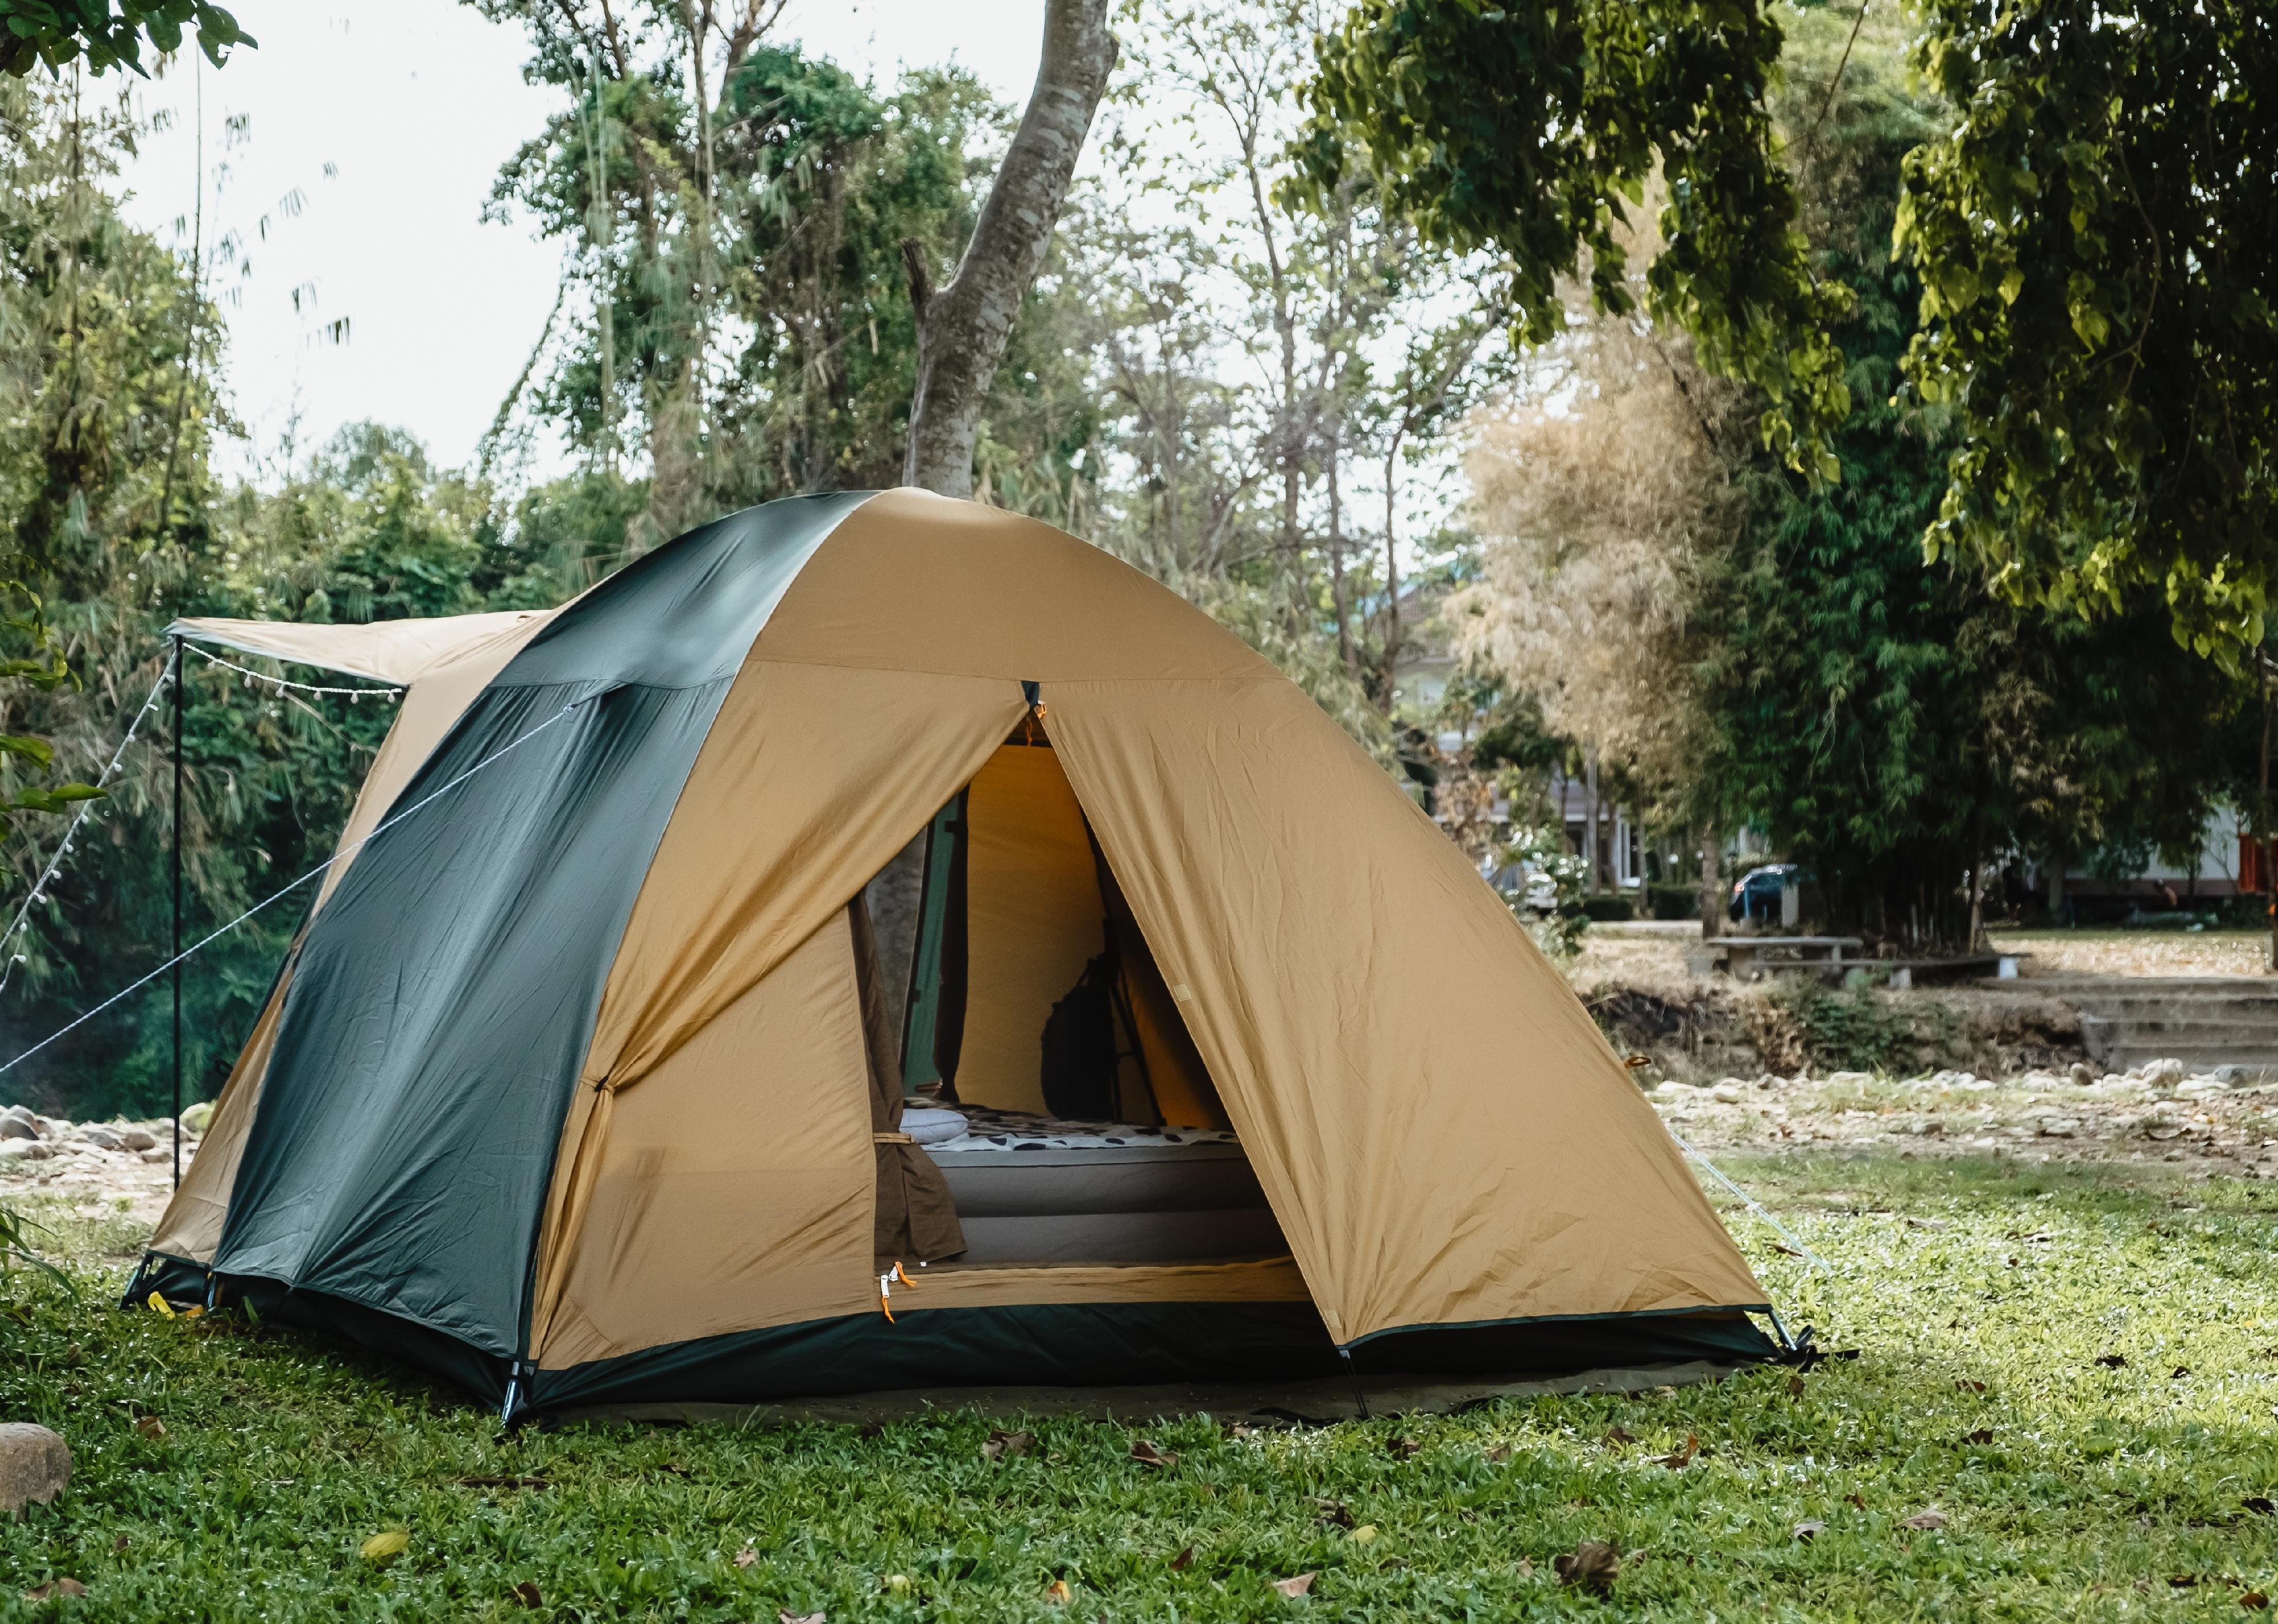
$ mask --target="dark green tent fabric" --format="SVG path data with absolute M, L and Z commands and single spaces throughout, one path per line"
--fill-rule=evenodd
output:
M 698 530 L 631 565 L 557 616 L 482 693 L 394 804 L 405 809 L 462 780 L 364 848 L 309 932 L 288 995 L 257 1117 L 245 1146 L 214 1268 L 340 1300 L 432 1329 L 493 1358 L 520 1355 L 538 1224 L 563 1117 L 626 919 L 696 755 L 755 635 L 812 552 L 867 493 L 851 492 L 769 503 Z

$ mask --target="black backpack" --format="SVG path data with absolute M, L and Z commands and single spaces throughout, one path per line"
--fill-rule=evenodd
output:
M 1055 1118 L 1105 1123 L 1115 1120 L 1119 1106 L 1118 1074 L 1120 1053 L 1116 1029 L 1119 969 L 1112 949 L 1090 959 L 1074 988 L 1052 1006 L 1042 1034 L 1041 1087 L 1047 1109 Z

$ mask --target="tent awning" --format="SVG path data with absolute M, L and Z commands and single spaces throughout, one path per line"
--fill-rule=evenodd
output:
M 339 624 L 193 617 L 177 621 L 167 629 L 168 635 L 393 684 L 405 685 L 426 670 L 483 642 L 546 614 L 533 610 Z

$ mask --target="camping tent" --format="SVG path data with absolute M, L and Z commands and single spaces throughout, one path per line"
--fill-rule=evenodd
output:
M 772 1395 L 974 1382 L 1096 1382 L 1372 1369 L 1501 1371 L 1767 1355 L 1762 1292 L 1651 1109 L 1568 987 L 1450 842 L 1302 691 L 1199 611 L 1106 553 L 1035 521 L 907 490 L 787 499 L 730 516 L 654 550 L 554 613 L 340 627 L 185 621 L 176 634 L 407 685 L 310 920 L 297 937 L 133 1291 L 248 1296 L 267 1311 L 333 1326 L 515 1405 Z M 1052 1123 L 1040 1092 L 1042 1029 L 1105 943 L 1120 995 L 1114 1123 Z M 907 992 L 881 985 L 865 887 L 921 835 L 928 854 Z M 978 1118 L 966 1175 L 901 1130 L 905 1071 Z

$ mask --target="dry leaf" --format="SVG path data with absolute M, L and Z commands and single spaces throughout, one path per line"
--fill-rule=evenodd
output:
M 1625 1445 L 1636 1442 L 1635 1437 L 1623 1426 L 1617 1423 L 1604 1435 L 1604 1442 L 1609 1445 Z
M 2269 1515 L 2278 1509 L 2278 1503 L 2274 1503 L 2272 1498 L 2263 1496 L 2249 1496 L 2241 1501 L 2242 1507 L 2258 1515 Z
M 1342 1501 L 1319 1497 L 1306 1497 L 1309 1503 L 1323 1509 L 1318 1521 L 1321 1523 L 1349 1529 L 1355 1526 L 1355 1521 L 1348 1506 Z
M 1983 1381 L 1963 1378 L 1954 1381 L 1955 1391 L 1981 1393 L 1986 1391 L 1986 1384 Z
M 1802 1376 L 1799 1374 L 1792 1374 L 1785 1385 L 1786 1394 L 1793 1399 L 1803 1398 L 1807 1391 L 1807 1384 Z
M 1387 1452 L 1396 1459 L 1403 1460 L 1411 1459 L 1419 1452 L 1422 1446 L 1416 1439 L 1404 1436 L 1397 1436 L 1387 1440 Z
M 755 1564 L 758 1559 L 755 1547 L 746 1544 L 733 1559 L 734 1565 L 740 1569 L 747 1569 Z
M 24 1599 L 30 1602 L 40 1602 L 54 1597 L 79 1597 L 87 1594 L 87 1587 L 75 1578 L 63 1577 L 42 1584 L 24 1592 Z
M 1861 1495 L 1854 1491 L 1843 1496 L 1844 1500 L 1857 1509 L 1862 1511 L 1866 1510 L 1866 1505 Z
M 1364 1524 L 1349 1532 L 1349 1537 L 1354 1544 L 1364 1544 L 1371 1543 L 1378 1537 L 1379 1530 L 1374 1524 Z
M 130 1548 L 130 1542 L 129 1537 L 123 1533 L 117 1536 L 112 1548 L 114 1553 L 122 1553 Z
M 1796 1541 L 1808 1544 L 1820 1533 L 1825 1530 L 1826 1525 L 1823 1520 L 1806 1520 L 1794 1525 L 1793 1532 Z
M 1933 1507 L 1903 1520 L 1901 1526 L 1920 1530 L 1932 1530 L 1945 1526 L 1948 1518 Z
M 1028 1454 L 1035 1444 L 1034 1435 L 1028 1430 L 1008 1431 L 999 1429 L 992 1430 L 982 1447 L 983 1457 L 993 1460 L 1008 1455 L 1017 1457 Z
M 1051 1605 L 1066 1605 L 1072 1598 L 1071 1590 L 1064 1579 L 1054 1579 L 1044 1590 L 1044 1598 Z
M 1189 1545 L 1181 1550 L 1172 1560 L 1169 1565 L 1170 1571 L 1183 1571 L 1190 1567 L 1195 1560 L 1196 1552 L 1194 1546 Z
M 534 1582 L 525 1580 L 514 1586 L 511 1592 L 523 1606 L 530 1610 L 539 1610 L 542 1605 L 542 1596 L 539 1586 Z
M 2183 1365 L 2178 1365 L 2173 1370 L 2171 1374 L 2173 1379 L 2182 1379 L 2190 1376 L 2191 1373 L 2190 1367 Z
M 1151 1468 L 1163 1468 L 1175 1464 L 1180 1458 L 1178 1452 L 1160 1452 L 1150 1441 L 1143 1438 L 1134 1443 L 1129 1456 L 1131 1460 Z
M 2097 1365 L 2104 1368 L 2114 1369 L 2125 1368 L 2129 1362 L 2124 1355 L 2114 1353 L 2098 1356 L 2093 1362 Z
M 1991 1428 L 1981 1428 L 1973 1430 L 1965 1436 L 1965 1442 L 1974 1445 L 1989 1445 L 1994 1440 L 1994 1433 Z
M 391 1529 L 371 1536 L 360 1546 L 360 1554 L 364 1559 L 377 1563 L 384 1563 L 402 1553 L 409 1547 L 409 1536 L 407 1531 Z
M 1232 1422 L 1227 1424 L 1225 1428 L 1226 1434 L 1229 1438 L 1236 1440 L 1247 1439 L 1257 1436 L 1258 1429 L 1244 1423 Z
M 1560 1554 L 1554 1559 L 1553 1567 L 1562 1583 L 1602 1595 L 1609 1591 L 1620 1570 L 1620 1558 L 1616 1546 L 1603 1542 L 1583 1541 L 1571 1554 Z
M 1699 1452 L 1699 1443 L 1696 1435 L 1688 1434 L 1684 1444 L 1676 1452 L 1659 1458 L 1659 1463 L 1669 1470 L 1683 1470 Z
M 883 1576 L 882 1587 L 890 1593 L 903 1595 L 908 1594 L 913 1587 L 913 1582 L 906 1574 L 894 1574 Z
M 2266 1610 L 2270 1605 L 2269 1598 L 2265 1592 L 2257 1590 L 2244 1592 L 2239 1598 L 2239 1604 L 2244 1610 Z
M 1283 1597 L 1293 1598 L 1308 1595 L 1317 1576 L 1315 1573 L 1310 1572 L 1273 1582 L 1273 1588 Z
M 2171 1588 L 2179 1589 L 2187 1589 L 2196 1587 L 2199 1582 L 2198 1576 L 2193 1574 L 2177 1574 L 2170 1576 L 2167 1582 Z
M 1492 1446 L 1485 1452 L 1485 1458 L 1487 1462 L 1498 1464 L 1507 1462 L 1511 1457 L 1512 1452 L 1511 1445 L 1507 1443 L 1502 1443 Z
M 825 1613 L 819 1610 L 808 1614 L 794 1614 L 788 1609 L 779 1609 L 777 1624 L 827 1624 Z
M 164 1443 L 167 1437 L 167 1433 L 163 1422 L 156 1416 L 144 1416 L 136 1422 L 136 1431 L 145 1439 L 154 1443 Z
M 1534 1570 L 1531 1559 L 1523 1557 L 1518 1563 L 1518 1574 L 1523 1579 L 1532 1578 Z

